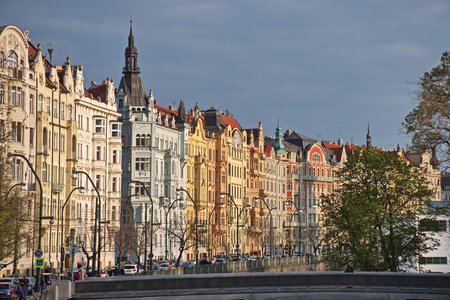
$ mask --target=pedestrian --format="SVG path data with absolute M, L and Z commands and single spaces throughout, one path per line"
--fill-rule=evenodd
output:
M 348 261 L 346 268 L 344 272 L 347 273 L 352 273 L 354 272 L 353 265 L 353 263 L 351 259 L 350 261 Z
M 15 290 L 15 294 L 17 295 L 17 299 L 22 300 L 24 300 L 26 296 L 24 295 L 23 290 L 21 285 L 18 285 L 16 289 Z
M 25 299 L 27 297 L 28 293 L 28 281 L 26 278 L 22 280 L 21 279 L 20 284 L 22 288 L 22 291 L 24 295 Z

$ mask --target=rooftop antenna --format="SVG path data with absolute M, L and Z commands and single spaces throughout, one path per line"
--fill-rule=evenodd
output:
M 49 54 L 50 63 L 52 63 L 52 56 L 54 49 L 55 48 L 53 48 L 51 43 L 48 43 L 47 46 L 47 50 Z

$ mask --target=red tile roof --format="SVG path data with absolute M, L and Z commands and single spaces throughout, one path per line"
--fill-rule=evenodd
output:
M 242 131 L 242 129 L 240 125 L 237 120 L 236 120 L 232 117 L 228 115 L 222 114 L 219 115 L 219 116 L 222 121 L 225 125 L 228 125 L 232 127 L 233 128 L 238 129 Z
M 266 157 L 270 157 L 271 152 L 273 148 L 271 145 L 266 145 L 264 151 Z

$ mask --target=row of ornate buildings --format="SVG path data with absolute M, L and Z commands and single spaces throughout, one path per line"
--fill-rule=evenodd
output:
M 301 253 L 319 254 L 326 245 L 321 224 L 320 196 L 336 190 L 336 173 L 355 146 L 342 142 L 324 142 L 290 131 L 282 133 L 278 125 L 274 137 L 265 136 L 262 122 L 251 128 L 243 128 L 231 114 L 222 112 L 213 107 L 203 110 L 197 105 L 188 111 L 182 100 L 177 107 L 164 107 L 156 100 L 152 91 L 146 92 L 141 77 L 131 24 L 121 81 L 116 89 L 112 79 L 107 78 L 100 84 L 92 83 L 88 89 L 84 85 L 83 66 L 73 65 L 69 58 L 60 66 L 54 64 L 28 38 L 28 34 L 13 26 L 0 27 L 0 105 L 2 109 L 0 124 L 9 137 L 9 152 L 23 155 L 30 161 L 42 182 L 42 216 L 49 217 L 42 220 L 42 248 L 48 266 L 57 269 L 67 267 L 73 250 L 75 264 L 96 263 L 102 268 L 130 260 L 146 261 L 145 257 L 160 259 L 176 258 L 181 253 L 182 259 L 189 260 L 218 255 L 252 255 L 257 256 Z M 36 194 L 29 208 L 30 218 L 36 220 L 41 206 L 36 180 L 21 156 L 14 156 L 14 180 L 27 183 L 27 193 Z M 37 243 L 36 221 L 24 224 L 30 228 L 26 240 L 20 247 L 22 254 L 16 268 L 25 273 L 32 273 L 32 262 Z M 428 172 L 432 186 L 439 186 L 440 172 L 432 167 L 426 153 L 413 154 L 397 150 L 407 160 Z M 367 131 L 367 146 L 371 146 L 371 137 Z M 436 199 L 440 198 L 437 188 Z

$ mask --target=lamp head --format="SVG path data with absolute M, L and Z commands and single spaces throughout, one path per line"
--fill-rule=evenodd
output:
M 225 208 L 225 204 L 223 203 L 218 203 L 217 206 L 219 208 Z
M 72 179 L 76 180 L 78 177 L 78 175 L 74 166 L 72 169 L 72 174 L 71 175 Z
M 129 183 L 129 188 L 134 188 L 135 186 L 135 182 L 133 181 Z
M 226 198 L 225 197 L 225 194 L 224 193 L 220 193 L 219 197 L 222 199 Z

